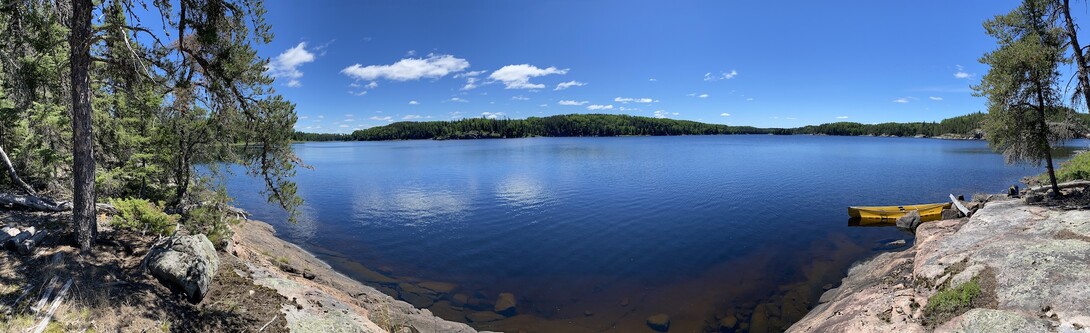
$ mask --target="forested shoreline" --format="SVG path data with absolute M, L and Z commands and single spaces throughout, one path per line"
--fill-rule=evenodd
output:
M 848 136 L 919 136 L 932 137 L 943 136 L 959 138 L 981 138 L 981 125 L 986 115 L 980 112 L 946 119 L 939 122 L 925 122 L 864 124 L 853 122 L 839 122 L 793 128 L 764 128 L 701 123 L 693 121 L 610 114 L 576 114 L 520 119 L 498 119 L 470 118 L 451 121 L 399 122 L 347 133 L 312 133 L 296 132 L 293 137 L 297 141 L 385 141 L 389 140 L 518 138 L 533 137 L 589 137 L 755 134 L 790 135 L 798 134 Z

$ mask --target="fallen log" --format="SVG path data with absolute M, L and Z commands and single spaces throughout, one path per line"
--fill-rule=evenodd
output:
M 1090 181 L 1084 180 L 1079 180 L 1077 181 L 1073 181 L 1057 184 L 1057 187 L 1062 190 L 1064 189 L 1080 187 L 1085 187 L 1090 186 Z M 1028 188 L 1028 192 L 1035 192 L 1046 191 L 1051 189 L 1051 185 L 1044 185 Z
M 23 181 L 18 175 L 15 169 L 8 156 L 4 150 L 2 146 L 0 146 L 0 158 L 4 164 L 7 170 L 12 183 L 19 187 L 29 195 L 36 196 L 37 194 L 33 189 L 33 188 Z
M 0 204 L 12 206 L 17 206 L 26 209 L 37 211 L 54 212 L 58 212 L 71 210 L 71 203 L 67 202 L 56 203 L 51 200 L 31 195 L 15 195 L 7 193 L 0 193 Z

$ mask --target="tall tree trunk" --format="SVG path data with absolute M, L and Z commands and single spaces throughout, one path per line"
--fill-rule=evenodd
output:
M 1063 13 L 1066 25 L 1066 31 L 1072 50 L 1073 56 L 1075 60 L 1078 71 L 1079 86 L 1088 110 L 1090 110 L 1090 73 L 1086 59 L 1081 46 L 1077 37 L 1076 27 L 1070 12 L 1069 0 L 1063 0 L 1061 9 Z
M 93 7 L 92 0 L 73 0 L 69 39 L 72 110 L 73 148 L 73 175 L 74 179 L 73 216 L 77 240 L 81 251 L 90 251 L 97 236 L 97 225 L 95 213 L 95 203 L 93 143 L 91 94 L 89 71 L 91 61 L 90 50 L 92 28 L 91 24 Z
M 37 195 L 33 188 L 23 181 L 18 175 L 11 161 L 2 146 L 0 146 L 0 156 L 8 172 L 10 178 L 13 184 L 14 185 L 19 187 L 29 195 L 33 196 L 37 196 Z
M 1055 174 L 1053 159 L 1051 153 L 1051 146 L 1048 141 L 1048 133 L 1049 129 L 1045 118 L 1046 116 L 1044 101 L 1044 93 L 1042 85 L 1038 80 L 1036 93 L 1037 95 L 1037 107 L 1039 132 L 1042 148 L 1044 152 L 1048 172 L 1052 188 L 1055 195 L 1060 196 L 1061 194 Z

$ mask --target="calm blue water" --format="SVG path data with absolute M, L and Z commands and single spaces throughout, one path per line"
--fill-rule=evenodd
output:
M 1024 176 L 1040 172 L 1038 168 L 1004 165 L 1002 157 L 989 151 L 985 142 L 900 138 L 798 136 L 722 136 L 512 139 L 508 140 L 310 143 L 295 145 L 296 154 L 315 169 L 298 171 L 299 194 L 306 200 L 302 221 L 295 225 L 285 224 L 283 214 L 257 194 L 262 183 L 242 175 L 230 178 L 228 188 L 239 206 L 275 226 L 286 238 L 327 257 L 337 257 L 380 269 L 399 278 L 453 282 L 463 291 L 487 300 L 500 291 L 518 294 L 521 312 L 551 319 L 579 316 L 588 310 L 606 314 L 617 299 L 601 301 L 595 297 L 631 297 L 641 311 L 655 311 L 655 306 L 720 307 L 749 300 L 726 299 L 752 293 L 753 303 L 776 292 L 776 286 L 800 279 L 807 262 L 833 256 L 849 257 L 833 269 L 841 273 L 851 261 L 874 255 L 873 245 L 882 240 L 909 237 L 895 229 L 847 227 L 847 205 L 879 205 L 945 202 L 948 194 L 998 193 Z M 724 296 L 715 302 L 666 296 L 693 284 Z M 750 285 L 715 286 L 715 281 L 731 280 L 726 276 L 756 281 Z

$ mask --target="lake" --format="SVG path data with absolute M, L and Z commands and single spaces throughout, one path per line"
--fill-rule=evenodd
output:
M 714 328 L 717 318 L 732 316 L 746 323 L 757 316 L 783 328 L 813 306 L 822 291 L 837 284 L 852 263 L 893 248 L 885 243 L 912 236 L 894 228 L 849 227 L 846 207 L 850 205 L 885 205 L 945 202 L 948 194 L 998 193 L 1042 168 L 1004 165 L 1002 156 L 991 152 L 985 142 L 906 138 L 741 135 L 717 136 L 506 139 L 502 140 L 304 143 L 295 145 L 296 154 L 314 170 L 300 169 L 296 180 L 305 203 L 299 223 L 287 224 L 283 212 L 268 204 L 258 192 L 263 184 L 242 174 L 228 178 L 228 189 L 240 207 L 275 226 L 281 236 L 309 250 L 353 278 L 369 280 L 374 270 L 405 283 L 399 287 L 388 283 L 372 285 L 448 319 L 466 322 L 465 315 L 482 309 L 491 310 L 499 292 L 516 295 L 518 316 L 494 322 L 470 324 L 477 328 L 510 331 L 643 331 L 646 317 L 659 312 L 671 315 L 672 331 L 695 331 Z M 457 285 L 445 296 L 420 292 L 412 283 L 433 280 Z M 1086 147 L 1086 140 L 1068 143 L 1072 147 Z

